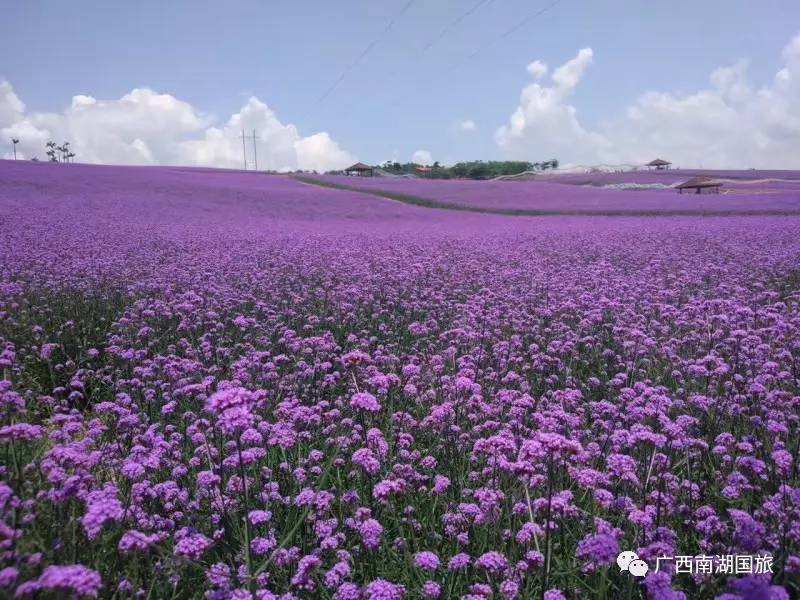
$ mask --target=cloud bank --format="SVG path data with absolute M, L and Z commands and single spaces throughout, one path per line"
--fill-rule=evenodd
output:
M 137 88 L 116 100 L 101 100 L 85 95 L 74 96 L 70 107 L 59 113 L 28 112 L 8 81 L 0 81 L 0 157 L 11 158 L 11 137 L 20 139 L 17 151 L 19 157 L 45 159 L 45 142 L 69 140 L 79 162 L 122 164 L 173 164 L 239 168 L 243 166 L 241 132 L 243 128 L 249 136 L 256 132 L 259 168 L 283 171 L 299 169 L 323 171 L 344 167 L 356 160 L 344 150 L 324 131 L 303 137 L 294 125 L 282 123 L 271 108 L 253 96 L 221 126 L 210 116 L 203 114 L 190 104 L 175 97 L 146 88 Z M 247 145 L 249 168 L 253 168 L 252 140 Z
M 768 85 L 756 89 L 748 80 L 746 60 L 718 68 L 710 74 L 708 88 L 686 95 L 653 91 L 642 93 L 621 115 L 592 130 L 583 126 L 570 100 L 595 57 L 591 48 L 584 48 L 573 58 L 554 70 L 547 82 L 548 66 L 539 61 L 532 62 L 527 69 L 533 80 L 521 92 L 519 106 L 510 116 L 509 122 L 495 130 L 495 142 L 506 156 L 522 158 L 558 158 L 564 163 L 578 164 L 619 163 L 642 163 L 659 156 L 672 160 L 677 166 L 800 168 L 800 33 L 782 49 L 783 65 Z

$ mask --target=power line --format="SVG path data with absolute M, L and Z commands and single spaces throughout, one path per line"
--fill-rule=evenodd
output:
M 415 0 L 409 0 L 393 18 L 389 22 L 376 38 L 372 40 L 362 52 L 347 66 L 333 83 L 320 97 L 317 101 L 318 104 L 327 98 L 345 78 L 356 65 L 385 37 L 395 24 L 411 6 Z
M 241 134 L 243 153 L 243 158 L 244 170 L 247 170 L 247 157 L 246 152 L 245 137 L 245 133 L 243 128 Z
M 448 32 L 454 28 L 483 5 L 492 0 L 479 0 L 467 10 L 461 14 L 455 19 L 447 24 L 445 26 L 440 32 L 438 36 L 433 39 L 422 48 L 421 52 L 425 52 L 440 41 Z
M 252 135 L 253 146 L 254 160 L 254 166 L 256 171 L 258 170 L 257 155 L 256 131 L 255 128 L 254 130 L 253 128 Z
M 437 73 L 438 76 L 435 82 L 429 82 L 433 86 L 436 82 L 441 83 L 443 79 L 442 75 L 451 73 L 467 63 L 489 47 L 503 40 L 552 9 L 562 1 L 560 0 L 553 0 L 550 3 L 536 11 L 529 14 L 517 22 L 498 36 L 490 40 L 474 51 L 457 62 L 445 69 Z M 384 110 L 397 106 L 402 99 L 395 95 L 389 105 L 384 106 Z M 466 12 L 471 13 L 478 8 L 475 4 Z M 419 97 L 416 93 L 413 97 L 418 99 Z
M 554 0 L 552 3 L 526 17 L 516 25 L 511 27 L 510 29 L 503 33 L 497 41 L 505 38 L 512 34 L 536 18 L 547 12 L 560 3 L 561 0 Z
M 462 61 L 453 66 L 453 70 L 458 68 L 463 64 L 474 58 L 484 51 L 498 42 L 508 37 L 529 23 L 550 10 L 562 1 L 560 0 L 555 0 L 542 8 L 528 15 L 497 37 L 480 47 L 468 56 Z

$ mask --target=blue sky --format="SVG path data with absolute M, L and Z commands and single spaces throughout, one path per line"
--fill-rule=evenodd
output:
M 318 2 L 3 2 L 4 32 L 0 39 L 0 79 L 8 82 L 28 115 L 66 111 L 76 94 L 115 101 L 136 88 L 147 88 L 187 103 L 210 125 L 221 126 L 253 96 L 268 105 L 282 124 L 294 124 L 302 137 L 323 131 L 350 155 L 372 163 L 391 157 L 407 160 L 420 148 L 440 160 L 526 156 L 533 160 L 550 158 L 549 152 L 569 152 L 570 144 L 535 143 L 540 131 L 533 125 L 523 127 L 517 147 L 499 145 L 496 132 L 520 106 L 521 90 L 533 82 L 525 67 L 536 59 L 554 68 L 574 58 L 581 48 L 592 48 L 591 62 L 563 100 L 579 117 L 579 126 L 590 133 L 615 124 L 645 91 L 665 92 L 678 100 L 707 88 L 713 70 L 746 59 L 748 84 L 754 89 L 770 85 L 787 61 L 781 52 L 800 31 L 800 3 L 795 0 L 740 0 L 712 1 L 562 0 L 505 38 L 503 33 L 553 1 L 513 0 L 432 0 L 412 2 L 391 29 L 322 101 L 324 92 L 405 5 L 405 0 Z M 559 157 L 569 161 L 620 155 L 598 152 Z M 476 5 L 474 11 L 440 37 L 442 29 Z M 456 124 L 472 119 L 475 131 L 462 131 Z

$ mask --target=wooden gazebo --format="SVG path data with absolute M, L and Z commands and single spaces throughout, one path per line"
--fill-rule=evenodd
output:
M 361 162 L 358 162 L 344 170 L 345 175 L 352 176 L 373 176 L 373 167 L 372 167 Z
M 696 176 L 676 186 L 680 194 L 685 190 L 694 190 L 696 194 L 707 193 L 718 193 L 722 183 L 711 178 L 703 176 Z
M 646 164 L 645 166 L 658 170 L 662 170 L 669 169 L 672 163 L 663 159 L 657 158 Z

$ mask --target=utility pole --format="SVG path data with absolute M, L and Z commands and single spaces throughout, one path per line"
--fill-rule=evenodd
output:
M 253 137 L 253 146 L 254 162 L 256 172 L 258 170 L 257 159 L 257 153 L 256 136 L 256 132 L 254 128 L 252 135 Z
M 246 151 L 245 138 L 245 134 L 244 130 L 242 130 L 241 134 L 243 150 L 243 158 L 244 170 L 247 170 L 247 162 Z

